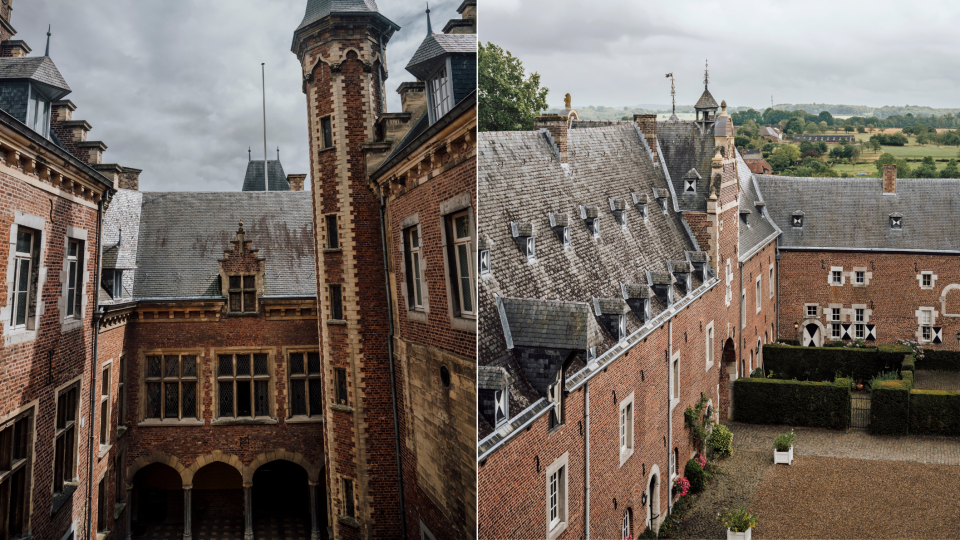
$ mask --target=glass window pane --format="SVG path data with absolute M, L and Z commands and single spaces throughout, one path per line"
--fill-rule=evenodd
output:
M 290 374 L 304 374 L 304 362 L 303 353 L 291 353 L 290 358 Z
M 256 416 L 269 416 L 268 384 L 268 381 L 255 381 L 254 386 L 255 412 Z
M 68 256 L 71 257 L 76 257 L 78 253 L 78 243 L 73 241 L 69 242 L 68 252 Z
M 182 418 L 196 418 L 197 415 L 196 408 L 197 399 L 196 382 L 182 382 L 182 389 L 183 394 L 182 399 Z
M 307 352 L 309 373 L 312 374 L 318 374 L 322 372 L 321 367 L 320 356 L 319 352 L 312 352 L 308 353 Z
M 251 355 L 247 354 L 242 355 L 236 355 L 236 372 L 237 376 L 246 375 L 251 375 Z
M 229 288 L 232 289 L 237 289 L 241 288 L 241 277 L 239 276 L 230 276 L 229 279 Z
M 465 238 L 469 236 L 469 233 L 467 225 L 467 215 L 462 215 L 455 218 L 456 239 L 460 239 Z
M 164 356 L 164 378 L 177 378 L 179 375 L 179 356 Z
M 29 231 L 18 230 L 17 234 L 17 238 L 16 251 L 22 253 L 31 253 L 31 247 L 32 233 L 28 232 Z
M 229 292 L 230 304 L 230 311 L 234 312 L 238 312 L 242 310 L 240 302 L 241 300 L 241 296 L 239 292 Z
M 256 295 L 255 291 L 243 291 L 243 311 L 248 312 L 256 311 Z
M 469 312 L 473 311 L 472 301 L 473 289 L 472 281 L 469 274 L 469 244 L 461 244 L 457 246 L 458 257 L 459 261 L 463 311 Z
M 146 418 L 160 418 L 161 407 L 160 406 L 160 383 L 147 383 L 147 405 Z
M 230 417 L 234 416 L 233 407 L 233 381 L 221 381 L 219 384 L 219 415 L 222 417 Z
M 268 375 L 268 355 L 264 353 L 254 354 L 254 375 Z
M 244 381 L 236 381 L 236 387 L 237 417 L 252 416 L 251 401 L 251 381 L 248 380 Z
M 165 407 L 164 418 L 179 418 L 179 383 L 175 382 L 171 383 L 165 383 L 164 391 L 165 391 Z
M 233 359 L 232 355 L 218 355 L 219 362 L 219 366 L 218 375 L 223 376 L 233 376 Z
M 181 359 L 181 368 L 183 377 L 197 377 L 196 364 L 196 356 L 183 356 Z
M 337 402 L 342 405 L 348 405 L 347 387 L 345 370 L 339 369 L 335 371 L 336 375 L 337 389 Z
M 147 377 L 160 377 L 161 369 L 161 358 L 158 356 L 151 356 L 147 358 Z
M 320 379 L 311 379 L 309 382 L 309 398 L 310 409 L 309 414 L 312 416 L 316 416 L 322 414 L 322 408 L 323 396 Z
M 305 379 L 291 380 L 291 409 L 292 415 L 303 415 L 307 414 L 306 408 Z
M 255 289 L 255 276 L 249 275 L 251 276 L 243 276 L 243 289 Z

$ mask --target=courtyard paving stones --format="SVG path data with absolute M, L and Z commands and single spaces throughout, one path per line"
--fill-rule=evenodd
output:
M 915 389 L 930 390 L 960 391 L 960 372 L 951 372 L 937 371 L 919 370 L 915 372 Z

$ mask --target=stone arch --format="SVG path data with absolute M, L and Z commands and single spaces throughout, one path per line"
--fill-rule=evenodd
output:
M 945 287 L 942 292 L 940 297 L 941 307 L 941 315 L 949 317 L 960 317 L 960 291 L 952 295 L 949 295 L 950 291 L 960 290 L 960 285 L 960 284 L 950 284 Z M 952 313 L 948 311 L 948 295 L 954 300 L 950 303 L 955 311 Z
M 313 76 L 317 69 L 322 64 L 326 65 L 329 69 L 330 63 L 324 60 L 322 56 L 317 55 L 317 60 L 312 64 L 305 64 L 310 65 L 309 69 L 304 69 L 303 76 L 305 80 Z
M 646 507 L 644 514 L 645 518 L 645 522 L 653 531 L 657 531 L 663 520 L 663 513 L 661 510 L 660 492 L 662 491 L 663 482 L 658 465 L 653 464 L 646 480 L 644 489 L 648 497 Z M 651 485 L 655 480 L 655 489 L 651 491 Z
M 237 456 L 225 454 L 221 450 L 217 450 L 208 455 L 198 457 L 192 464 L 181 473 L 185 485 L 192 484 L 194 475 L 204 466 L 214 462 L 222 462 L 235 468 L 242 476 L 244 471 L 244 466 Z
M 301 454 L 297 452 L 290 452 L 283 449 L 279 449 L 274 451 L 263 453 L 259 455 L 248 465 L 244 466 L 241 470 L 243 481 L 245 485 L 252 485 L 253 478 L 254 474 L 261 466 L 276 460 L 286 460 L 297 464 L 304 468 L 307 473 L 308 481 L 313 482 L 318 482 L 324 469 L 323 465 L 317 466 L 313 465 Z
M 125 481 L 127 486 L 133 486 L 133 479 L 138 471 L 148 465 L 155 463 L 162 463 L 170 466 L 180 475 L 184 485 L 191 483 L 185 477 L 185 472 L 187 469 L 179 459 L 156 450 L 153 450 L 150 454 L 138 457 L 131 466 L 127 467 L 127 475 Z
M 814 325 L 819 329 L 813 336 L 813 346 L 822 347 L 823 345 L 826 334 L 826 329 L 820 321 L 815 319 L 805 319 L 801 324 L 800 329 L 801 343 L 802 347 L 807 345 L 806 335 L 810 335 L 807 328 L 808 325 Z

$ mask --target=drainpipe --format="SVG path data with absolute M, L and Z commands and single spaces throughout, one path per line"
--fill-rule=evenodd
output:
M 673 317 L 668 322 L 668 353 L 667 357 L 668 389 L 667 396 L 668 436 L 668 462 L 668 482 L 667 480 L 668 494 L 667 498 L 668 506 L 667 516 L 672 512 L 672 479 L 670 474 L 669 465 L 673 455 L 672 436 L 672 412 L 671 408 L 672 376 L 672 352 L 673 348 L 672 329 Z M 679 465 L 675 463 L 675 469 Z
M 98 211 L 95 274 L 93 280 L 93 299 L 94 303 L 93 320 L 93 345 L 89 397 L 90 395 L 90 409 L 88 429 L 89 434 L 87 470 L 86 525 L 88 538 L 96 538 L 92 525 L 92 486 L 94 463 L 93 459 L 95 439 L 94 419 L 95 411 L 94 397 L 97 387 L 98 357 L 98 336 L 102 314 L 99 304 L 99 285 L 101 256 L 103 209 L 104 199 L 107 194 L 106 190 L 98 203 Z
M 394 334 L 394 330 L 392 314 L 392 305 L 388 263 L 387 258 L 387 245 L 384 214 L 385 210 L 385 201 L 381 189 L 380 196 L 380 227 L 383 255 L 385 283 L 385 288 L 387 303 L 388 329 L 387 342 L 390 376 L 390 385 L 392 401 L 393 421 L 395 436 L 395 447 L 397 466 L 399 496 L 401 536 L 403 540 L 407 538 L 405 522 L 405 508 L 401 458 L 395 378 L 394 358 L 392 342 Z
M 781 268 L 780 267 L 781 253 L 779 249 L 780 238 L 779 235 L 776 239 L 775 267 L 776 277 L 775 275 L 776 285 L 776 295 L 775 304 L 776 322 L 775 320 L 776 328 L 776 333 L 775 340 L 779 341 L 780 325 L 780 272 Z
M 586 487 L 585 508 L 585 518 L 586 540 L 590 540 L 590 448 L 590 417 L 589 380 L 585 384 L 585 436 L 586 440 L 585 449 L 585 483 Z
M 739 262 L 740 286 L 741 294 L 739 304 L 739 317 L 740 323 L 739 334 L 740 336 L 739 340 L 740 344 L 738 353 L 739 355 L 739 361 L 737 366 L 738 378 L 746 375 L 741 372 L 743 365 L 743 349 L 744 339 L 743 334 L 745 327 L 745 317 L 746 315 L 744 303 L 745 297 L 745 293 L 743 285 L 743 262 Z

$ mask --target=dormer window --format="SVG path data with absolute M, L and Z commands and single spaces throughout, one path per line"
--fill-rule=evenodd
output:
M 32 85 L 30 85 L 30 92 L 27 109 L 27 126 L 46 139 L 49 135 L 50 119 L 50 113 L 51 105 L 49 100 Z
M 122 275 L 123 271 L 119 269 L 103 269 L 102 280 L 101 285 L 103 289 L 114 300 L 122 298 L 122 292 L 123 288 L 122 283 Z
M 549 415 L 549 429 L 553 429 L 563 423 L 563 398 L 562 393 L 563 369 L 559 368 L 547 389 L 547 400 L 553 405 Z
M 526 240 L 526 246 L 525 251 L 527 259 L 534 259 L 536 255 L 535 250 L 535 238 L 529 236 Z
M 490 250 L 484 249 L 479 252 L 479 261 L 480 275 L 485 275 L 490 273 Z
M 643 324 L 651 318 L 650 299 L 650 288 L 645 284 L 621 284 L 621 289 L 623 298 L 634 314 Z
M 594 306 L 596 315 L 599 322 L 609 335 L 619 341 L 625 339 L 627 334 L 626 325 L 626 314 L 629 309 L 623 299 L 618 298 L 614 299 L 598 298 L 594 298 Z
M 890 226 L 892 230 L 902 230 L 902 214 L 898 213 L 894 213 L 889 215 L 890 221 Z
M 549 215 L 550 223 L 551 227 L 557 235 L 564 247 L 571 245 L 572 237 L 570 230 L 568 217 L 566 213 L 555 213 L 551 212 Z
M 587 364 L 589 364 L 595 361 L 596 359 L 596 346 L 592 346 L 587 349 Z
M 673 275 L 669 272 L 653 272 L 647 271 L 648 285 L 651 288 L 658 299 L 665 307 L 669 307 L 673 302 L 673 284 L 674 280 Z
M 684 193 L 696 193 L 696 180 L 694 179 L 684 178 Z
M 519 247 L 528 260 L 535 259 L 536 253 L 535 238 L 533 232 L 533 227 L 532 223 L 526 223 L 510 222 L 511 232 Z
M 452 108 L 451 86 L 446 64 L 428 81 L 430 90 L 431 106 L 433 114 L 433 122 L 435 122 L 446 114 Z
M 508 393 L 506 388 L 500 390 L 496 390 L 494 394 L 495 418 L 495 426 L 498 426 L 508 419 Z
M 256 276 L 252 275 L 235 275 L 229 277 L 229 302 L 230 312 L 257 312 L 256 295 L 256 287 L 255 282 Z
M 647 206 L 648 202 L 648 198 L 646 194 L 642 194 L 632 193 L 633 202 L 638 211 L 644 219 L 648 219 Z
M 656 188 L 654 188 L 654 195 L 660 207 L 664 214 L 667 214 L 667 203 L 668 195 L 665 190 Z
M 679 286 L 683 294 L 688 294 L 692 288 L 691 275 L 692 267 L 691 263 L 684 261 L 668 261 L 669 272 L 675 277 L 677 285 Z
M 599 216 L 597 207 L 593 206 L 580 206 L 581 217 L 585 222 L 592 235 L 596 238 L 600 237 L 599 226 Z
M 792 226 L 795 228 L 803 228 L 804 214 L 801 210 L 793 213 L 792 218 Z
M 616 221 L 622 227 L 626 227 L 626 204 L 625 200 L 610 198 L 609 201 L 611 211 L 613 214 Z
M 739 215 L 742 221 L 745 225 L 749 226 L 749 222 L 748 219 L 750 214 L 752 213 L 750 209 L 743 208 L 739 210 Z
M 618 340 L 622 340 L 626 338 L 627 334 L 626 320 L 626 316 L 621 314 L 618 319 L 618 325 L 619 335 Z

